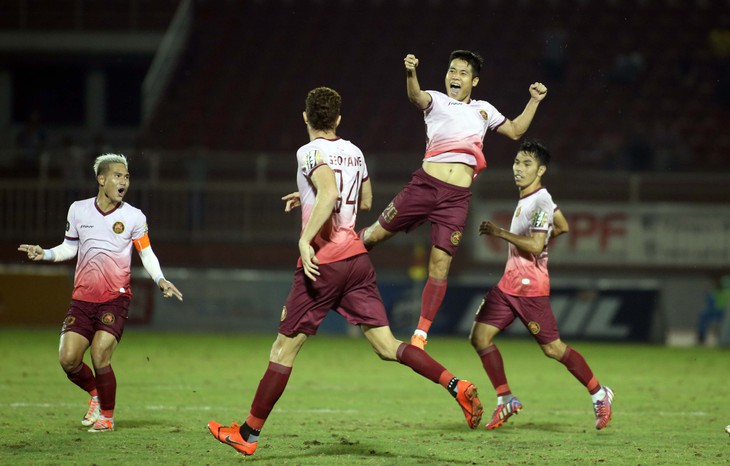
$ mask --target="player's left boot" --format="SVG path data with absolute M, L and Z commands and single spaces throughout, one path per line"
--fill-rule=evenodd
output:
M 87 412 L 82 419 L 81 424 L 84 426 L 90 426 L 94 425 L 100 416 L 100 404 L 98 398 L 92 397 L 88 403 L 88 408 Z
M 101 415 L 94 424 L 88 431 L 93 433 L 100 432 L 109 432 L 114 431 L 114 422 L 113 418 L 107 418 Z
M 614 396 L 614 392 L 608 387 L 604 386 L 605 396 L 600 400 L 593 403 L 594 411 L 596 418 L 595 425 L 596 429 L 600 430 L 607 426 L 611 419 L 612 413 L 612 403 Z
M 480 424 L 483 412 L 483 407 L 481 402 L 478 397 L 477 387 L 469 381 L 464 380 L 460 380 L 457 385 L 457 393 L 455 398 L 461 407 L 465 416 L 467 422 L 471 429 L 476 429 Z
M 224 426 L 214 421 L 210 421 L 207 426 L 212 435 L 219 441 L 232 447 L 243 455 L 246 456 L 253 455 L 257 447 L 258 442 L 248 442 L 244 440 L 240 433 L 240 425 L 234 422 L 231 426 Z
M 521 411 L 523 407 L 521 403 L 514 395 L 507 403 L 498 404 L 494 411 L 491 419 L 486 426 L 487 431 L 496 429 L 505 423 L 511 416 L 516 415 Z

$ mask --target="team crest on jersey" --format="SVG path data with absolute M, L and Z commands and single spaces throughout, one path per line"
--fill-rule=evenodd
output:
M 532 213 L 531 224 L 532 228 L 543 228 L 547 227 L 548 220 L 548 216 L 546 212 L 542 211 L 536 211 Z
M 527 325 L 528 330 L 534 335 L 537 335 L 540 331 L 540 324 L 534 321 L 530 321 Z
M 67 316 L 64 321 L 63 323 L 62 330 L 65 331 L 75 323 L 76 317 L 74 316 Z
M 393 202 L 391 202 L 382 213 L 383 220 L 387 223 L 389 223 L 394 219 L 398 212 L 397 210 L 394 206 Z
M 485 110 L 480 110 L 480 114 L 485 121 L 488 119 L 488 115 Z
M 324 161 L 321 154 L 318 149 L 313 149 L 306 154 L 304 158 L 304 167 L 306 172 L 309 172 Z
M 458 231 L 453 231 L 450 237 L 451 244 L 455 246 L 459 245 L 460 242 L 462 237 L 462 233 Z
M 287 314 L 287 310 L 286 306 L 283 306 L 280 318 L 280 321 L 283 322 L 286 318 Z
M 113 228 L 114 233 L 118 234 L 122 234 L 125 230 L 125 227 L 123 223 L 118 221 L 114 223 Z
M 116 319 L 114 314 L 110 312 L 108 312 L 103 314 L 101 318 L 101 322 L 106 325 L 112 325 L 114 324 Z

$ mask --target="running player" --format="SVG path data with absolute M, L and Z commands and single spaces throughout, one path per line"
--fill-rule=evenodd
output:
M 475 386 L 468 381 L 458 379 L 421 349 L 395 339 L 389 327 L 383 303 L 377 288 L 374 269 L 364 246 L 354 229 L 357 211 L 370 209 L 372 194 L 367 168 L 362 152 L 350 142 L 337 137 L 336 130 L 340 122 L 340 95 L 332 89 L 321 87 L 308 92 L 303 116 L 311 141 L 297 151 L 297 183 L 299 191 L 285 197 L 287 212 L 293 205 L 302 207 L 302 230 L 298 244 L 300 255 L 291 290 L 282 311 L 278 335 L 271 350 L 268 368 L 260 382 L 247 417 L 242 426 L 235 422 L 229 427 L 214 421 L 208 422 L 208 428 L 214 437 L 245 455 L 252 455 L 256 450 L 261 429 L 287 385 L 296 356 L 308 337 L 314 335 L 328 312 L 333 309 L 354 325 L 358 324 L 380 359 L 400 362 L 424 377 L 443 386 L 459 403 L 471 428 L 476 428 L 480 424 L 482 409 Z
M 541 182 L 550 161 L 550 152 L 539 142 L 526 141 L 520 147 L 513 164 L 513 171 L 520 198 L 508 232 L 489 221 L 481 222 L 480 234 L 501 238 L 509 243 L 509 252 L 504 274 L 498 284 L 487 293 L 475 318 L 470 339 L 497 393 L 497 406 L 486 428 L 490 430 L 497 428 L 522 409 L 522 403 L 512 394 L 506 378 L 502 357 L 493 340 L 498 333 L 507 328 L 517 317 L 526 326 L 547 356 L 561 362 L 586 387 L 592 397 L 596 429 L 603 429 L 611 421 L 613 393 L 609 387 L 601 386 L 581 354 L 564 343 L 560 338 L 556 321 L 549 302 L 550 284 L 548 269 L 548 239 L 569 231 L 568 223 Z
M 182 301 L 182 294 L 173 284 L 164 278 L 159 261 L 151 248 L 145 215 L 138 209 L 123 201 L 130 184 L 127 159 L 123 155 L 105 154 L 96 158 L 93 168 L 98 185 L 98 196 L 72 203 L 68 212 L 64 242 L 51 249 L 44 249 L 37 245 L 21 244 L 17 250 L 24 252 L 30 260 L 61 262 L 78 256 L 71 302 L 61 329 L 59 361 L 69 380 L 90 394 L 87 411 L 81 422 L 83 426 L 90 426 L 89 432 L 114 431 L 114 413 L 117 383 L 111 364 L 112 356 L 123 334 L 132 292 L 130 286 L 131 245 L 135 246 L 146 269 L 166 298 L 173 296 Z M 89 347 L 94 368 L 93 372 L 82 360 Z
M 467 216 L 471 194 L 469 189 L 473 180 L 487 165 L 482 149 L 484 136 L 489 129 L 517 141 L 529 127 L 539 104 L 546 97 L 547 87 L 538 81 L 529 86 L 530 98 L 522 113 L 512 120 L 507 119 L 489 102 L 471 99 L 472 90 L 479 82 L 479 73 L 483 64 L 483 58 L 472 51 L 456 50 L 451 53 L 445 80 L 446 94 L 432 90 L 422 91 L 415 71 L 420 61 L 410 53 L 404 58 L 408 99 L 424 114 L 427 136 L 427 144 L 422 167 L 414 173 L 412 179 L 384 210 L 376 222 L 359 233 L 368 249 L 402 231 L 409 232 L 427 221 L 431 222 L 431 248 L 428 266 L 428 278 L 423 290 L 420 318 L 411 343 L 421 348 L 425 346 L 428 332 L 444 298 L 447 286 L 447 279 L 452 259 L 460 244 Z

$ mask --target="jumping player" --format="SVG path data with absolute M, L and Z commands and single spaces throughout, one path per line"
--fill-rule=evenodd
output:
M 278 335 L 271 350 L 268 368 L 260 382 L 247 417 L 242 426 L 235 422 L 229 427 L 214 421 L 208 422 L 208 428 L 214 437 L 245 455 L 252 455 L 256 450 L 261 429 L 287 385 L 296 356 L 308 337 L 314 335 L 328 312 L 333 308 L 353 325 L 359 325 L 374 350 L 382 360 L 400 362 L 424 377 L 443 386 L 459 403 L 471 428 L 476 428 L 481 421 L 482 408 L 475 386 L 468 381 L 458 379 L 421 349 L 395 339 L 389 327 L 383 303 L 377 288 L 374 269 L 365 248 L 354 229 L 358 210 L 368 210 L 373 199 L 367 167 L 362 152 L 350 142 L 337 137 L 336 130 L 340 122 L 340 95 L 332 89 L 321 87 L 308 92 L 303 115 L 310 141 L 297 151 L 297 183 L 299 191 L 284 197 L 287 212 L 294 206 L 302 206 L 302 230 L 298 244 L 300 255 L 291 289 L 282 312 Z
M 68 378 L 90 395 L 87 412 L 82 419 L 81 424 L 90 427 L 89 432 L 114 431 L 114 412 L 117 382 L 111 364 L 112 356 L 123 334 L 132 292 L 130 286 L 132 243 L 137 249 L 144 267 L 167 299 L 173 296 L 182 301 L 182 294 L 173 284 L 165 279 L 158 259 L 151 248 L 145 215 L 138 209 L 123 201 L 130 184 L 127 158 L 122 155 L 106 154 L 96 158 L 93 168 L 98 185 L 98 196 L 72 203 L 68 212 L 64 242 L 51 249 L 44 249 L 37 245 L 21 244 L 17 250 L 24 252 L 30 260 L 61 262 L 78 256 L 71 303 L 62 326 L 59 351 L 59 361 Z M 94 368 L 93 372 L 82 360 L 89 347 Z
M 601 386 L 583 357 L 574 349 L 566 345 L 560 338 L 556 321 L 549 302 L 550 286 L 548 270 L 548 239 L 569 231 L 568 223 L 541 182 L 550 161 L 550 152 L 539 142 L 526 141 L 520 147 L 513 164 L 513 172 L 520 198 L 508 232 L 489 221 L 481 222 L 480 234 L 501 238 L 509 243 L 509 252 L 504 274 L 498 284 L 487 293 L 473 324 L 470 339 L 497 393 L 497 406 L 486 428 L 490 430 L 497 428 L 522 409 L 522 403 L 512 394 L 506 378 L 502 357 L 493 340 L 498 333 L 511 325 L 518 317 L 531 333 L 542 349 L 545 355 L 562 363 L 589 391 L 593 402 L 596 429 L 603 429 L 611 421 L 613 392 L 609 387 Z
M 424 114 L 427 136 L 426 150 L 421 168 L 414 173 L 412 179 L 384 210 L 376 222 L 359 233 L 368 250 L 401 231 L 409 232 L 427 221 L 431 222 L 431 248 L 428 266 L 428 278 L 423 290 L 420 318 L 411 343 L 421 348 L 425 346 L 428 332 L 444 298 L 447 286 L 447 279 L 452 259 L 460 244 L 467 216 L 471 194 L 469 189 L 473 180 L 487 165 L 482 149 L 484 136 L 489 129 L 517 141 L 529 127 L 539 104 L 546 97 L 547 87 L 538 81 L 529 86 L 530 98 L 522 113 L 512 120 L 507 119 L 489 102 L 471 99 L 472 90 L 479 82 L 479 73 L 483 64 L 483 58 L 472 51 L 456 50 L 451 53 L 445 80 L 446 94 L 432 90 L 422 91 L 415 71 L 420 61 L 410 53 L 404 58 L 408 99 Z

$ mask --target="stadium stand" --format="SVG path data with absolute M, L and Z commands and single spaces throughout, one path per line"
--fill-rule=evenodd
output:
M 341 91 L 350 113 L 344 114 L 343 136 L 355 139 L 369 152 L 419 151 L 423 146 L 422 121 L 405 100 L 401 58 L 409 51 L 422 58 L 421 79 L 423 87 L 440 89 L 447 56 L 452 47 L 472 48 L 483 53 L 487 61 L 475 96 L 489 100 L 509 116 L 515 116 L 526 102 L 528 84 L 536 79 L 548 83 L 550 95 L 529 133 L 546 140 L 560 157 L 562 167 L 599 169 L 703 171 L 726 167 L 730 140 L 717 132 L 720 121 L 728 121 L 729 105 L 718 98 L 720 57 L 714 59 L 709 36 L 728 22 L 728 2 L 653 0 L 630 2 L 615 0 L 587 1 L 429 1 L 427 11 L 419 1 L 316 1 L 294 2 L 275 0 L 240 2 L 195 2 L 196 19 L 192 38 L 176 77 L 143 135 L 144 146 L 171 149 L 203 147 L 213 150 L 291 152 L 302 140 L 299 110 L 305 91 L 316 85 L 329 85 Z M 556 74 L 547 59 L 547 34 L 557 31 L 562 34 L 561 70 Z M 487 145 L 491 153 L 510 152 L 511 143 L 488 137 Z

